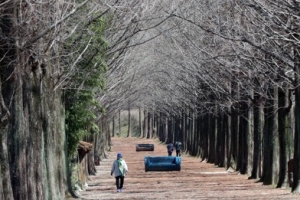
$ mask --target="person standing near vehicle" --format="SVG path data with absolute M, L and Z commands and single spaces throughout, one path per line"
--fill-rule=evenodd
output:
M 128 171 L 128 167 L 125 161 L 122 157 L 122 154 L 120 153 L 117 154 L 117 159 L 113 162 L 111 170 L 111 177 L 114 173 L 116 181 L 117 192 L 122 192 L 124 181 L 125 175 Z
M 174 143 L 170 142 L 169 143 L 167 146 L 167 148 L 168 156 L 172 156 L 173 148 L 174 150 L 173 144 Z
M 176 152 L 176 156 L 181 156 L 182 144 L 180 141 L 176 141 L 175 146 Z

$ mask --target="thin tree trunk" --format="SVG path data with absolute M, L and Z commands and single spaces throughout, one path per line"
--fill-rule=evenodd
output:
M 120 138 L 121 134 L 121 111 L 120 109 L 118 117 L 119 127 L 119 133 L 118 135 Z
M 231 165 L 232 153 L 232 144 L 231 146 L 232 140 L 231 134 L 232 130 L 232 118 L 229 112 L 231 111 L 227 112 L 227 117 L 228 115 L 227 121 L 227 125 L 228 129 L 226 135 L 226 151 L 227 149 L 226 154 L 226 169 L 228 169 L 232 167 Z
M 216 120 L 214 114 L 211 114 L 210 112 L 209 116 L 208 133 L 207 131 L 209 144 L 208 151 L 208 161 L 206 162 L 213 163 L 214 163 L 215 145 L 216 128 Z
M 112 135 L 110 136 L 114 137 L 115 135 L 115 118 L 113 115 L 112 124 Z
M 219 113 L 217 119 L 217 130 L 216 145 L 216 149 L 215 164 L 219 167 L 224 167 L 224 156 L 225 148 L 224 150 L 225 144 L 225 139 L 224 122 L 224 115 L 223 113 Z
M 147 120 L 147 134 L 146 138 L 148 139 L 151 138 L 151 113 L 149 112 L 147 112 L 147 117 L 148 115 Z
M 231 141 L 230 151 L 231 155 L 230 156 L 230 161 L 229 161 L 232 168 L 235 170 L 237 169 L 238 150 L 238 145 L 239 143 L 238 138 L 239 120 L 238 111 L 238 106 L 239 105 L 235 104 L 231 106 L 231 124 L 230 143 Z M 231 95 L 233 99 L 239 99 L 239 87 L 237 82 L 235 81 L 237 80 L 232 80 L 231 83 Z
M 131 137 L 131 110 L 129 106 L 128 111 L 128 126 L 127 137 Z
M 202 116 L 202 129 L 203 131 L 201 132 L 202 140 L 201 139 L 202 143 L 202 160 L 203 160 L 207 159 L 208 161 L 209 155 L 209 144 L 208 133 L 210 130 L 211 123 L 210 116 L 207 112 L 206 114 Z
M 142 111 L 140 107 L 139 110 L 139 118 L 138 116 L 139 120 L 139 133 L 140 131 L 139 136 L 140 137 L 144 136 L 143 135 L 142 120 Z
M 148 114 L 147 110 L 144 110 L 144 114 L 143 127 L 143 138 L 146 138 L 147 137 L 148 123 Z
M 278 111 L 277 113 L 278 107 L 278 88 L 279 87 L 275 86 L 273 88 L 273 113 L 272 117 L 274 122 L 273 123 L 273 133 L 272 142 L 273 146 L 272 165 L 272 183 L 273 185 L 277 185 L 279 180 L 279 162 L 281 154 L 280 153 L 279 137 L 278 130 Z
M 253 115 L 254 110 L 253 106 L 249 106 L 248 110 L 249 109 L 247 118 L 249 122 L 248 123 L 248 129 L 247 144 L 248 148 L 247 163 L 247 172 L 245 172 L 249 175 L 251 175 L 253 168 L 254 154 L 253 156 L 254 150 L 254 120 Z M 253 94 L 252 97 L 250 98 L 253 98 Z

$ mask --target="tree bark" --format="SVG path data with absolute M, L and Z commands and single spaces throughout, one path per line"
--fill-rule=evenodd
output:
M 271 85 L 268 90 L 268 94 L 266 102 L 264 109 L 265 116 L 265 120 L 263 142 L 263 173 L 261 179 L 262 180 L 264 185 L 269 185 L 273 183 L 273 166 L 272 166 L 274 159 L 273 155 L 274 147 L 273 141 L 274 127 L 274 98 L 273 100 L 274 94 L 274 89 Z
M 148 127 L 148 111 L 146 110 L 144 110 L 144 114 L 143 127 L 143 138 L 146 138 L 147 137 Z
M 121 123 L 121 111 L 120 109 L 118 117 L 118 120 L 119 124 L 118 122 L 119 126 L 119 133 L 118 135 L 120 138 L 121 134 L 122 128 L 121 130 L 122 126 L 121 128 L 122 124 Z
M 131 137 L 131 110 L 129 106 L 128 111 L 128 126 L 127 137 Z
M 238 142 L 239 140 L 238 147 L 238 151 L 237 156 L 238 154 L 237 165 L 237 170 L 241 172 L 241 174 L 245 174 L 247 172 L 248 150 L 248 140 L 247 142 L 248 136 L 248 112 L 248 105 L 245 103 L 240 103 L 239 110 L 239 111 L 241 114 L 239 122 L 239 127 Z M 243 102 L 247 102 L 246 98 Z
M 231 107 L 231 123 L 230 144 L 230 159 L 229 157 L 231 167 L 235 170 L 237 170 L 238 148 L 239 141 L 238 139 L 239 121 L 239 116 L 238 111 L 239 113 L 238 105 L 239 107 L 238 103 L 234 103 Z M 239 100 L 239 87 L 237 82 L 235 81 L 237 80 L 232 80 L 231 83 L 231 95 L 233 99 Z
M 254 143 L 253 154 L 253 164 L 250 179 L 256 179 L 261 176 L 261 155 L 262 143 L 263 123 L 263 112 L 262 99 L 260 95 L 256 93 L 254 94 L 253 111 L 253 118 L 254 128 L 253 139 Z
M 139 124 L 139 128 L 140 134 L 139 132 L 139 137 L 142 137 L 143 135 L 142 120 L 142 111 L 140 107 L 139 110 L 139 114 L 138 118 Z
M 299 88 L 300 80 L 300 49 L 296 47 L 295 46 L 294 53 L 295 61 L 294 65 L 295 77 L 295 88 L 296 86 L 295 93 L 295 127 L 294 148 L 294 162 L 293 181 L 292 189 L 293 193 L 295 193 L 300 194 L 300 86 Z M 297 38 L 299 38 L 299 36 L 297 33 Z
M 273 143 L 273 150 L 272 161 L 273 159 L 272 168 L 272 183 L 273 185 L 277 185 L 279 180 L 279 170 L 280 164 L 279 162 L 281 154 L 280 149 L 279 139 L 278 124 L 278 111 L 277 113 L 278 107 L 278 88 L 277 86 L 273 86 L 273 113 L 272 118 L 274 119 L 273 130 L 272 145 Z
M 110 136 L 114 137 L 115 135 L 115 118 L 113 115 L 112 124 L 112 135 Z
M 209 116 L 208 132 L 208 139 L 209 143 L 208 150 L 208 158 L 207 162 L 212 163 L 214 163 L 215 145 L 216 129 L 216 120 L 214 114 L 210 113 Z
M 288 172 L 287 165 L 289 159 L 290 159 L 288 155 L 289 149 L 289 144 L 290 136 L 292 136 L 291 132 L 289 131 L 291 124 L 289 123 L 291 123 L 288 117 L 290 109 L 291 103 L 292 103 L 290 99 L 291 98 L 290 93 L 287 88 L 286 86 L 281 89 L 280 87 L 278 90 L 278 108 L 279 106 L 278 113 L 278 133 L 279 137 L 280 155 L 279 160 L 280 164 L 279 173 L 279 178 L 277 186 L 277 188 L 283 187 L 288 185 L 288 178 L 287 170 Z

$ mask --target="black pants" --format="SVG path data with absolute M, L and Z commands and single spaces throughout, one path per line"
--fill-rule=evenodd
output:
M 122 189 L 123 188 L 124 180 L 124 176 L 118 176 L 114 178 L 116 179 L 116 185 L 117 189 Z
M 176 150 L 176 154 L 177 158 L 179 156 L 181 156 L 181 150 Z
M 168 151 L 168 156 L 172 156 L 172 151 Z

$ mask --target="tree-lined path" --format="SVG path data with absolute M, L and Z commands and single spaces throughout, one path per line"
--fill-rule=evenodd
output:
M 106 199 L 211 199 L 233 199 L 240 200 L 251 199 L 256 200 L 260 199 L 293 200 L 299 199 L 299 196 L 292 194 L 289 189 L 284 188 L 280 189 L 276 189 L 271 186 L 265 186 L 255 180 L 248 180 L 247 175 L 240 175 L 234 172 L 227 171 L 223 168 L 218 168 L 211 164 L 200 162 L 199 158 L 192 157 L 187 155 L 182 156 L 181 172 L 145 172 L 143 160 L 145 155 L 162 156 L 167 155 L 166 146 L 155 139 L 123 138 L 112 137 L 112 149 L 108 154 L 107 159 L 103 159 L 97 169 L 96 176 L 90 176 L 89 186 L 86 191 L 81 192 L 82 198 L 87 200 Z M 110 174 L 111 165 L 118 152 L 121 152 L 129 167 L 129 172 L 127 175 L 122 193 L 116 193 L 115 180 Z M 151 143 L 155 144 L 155 151 L 147 151 L 135 152 L 135 145 L 140 143 Z

